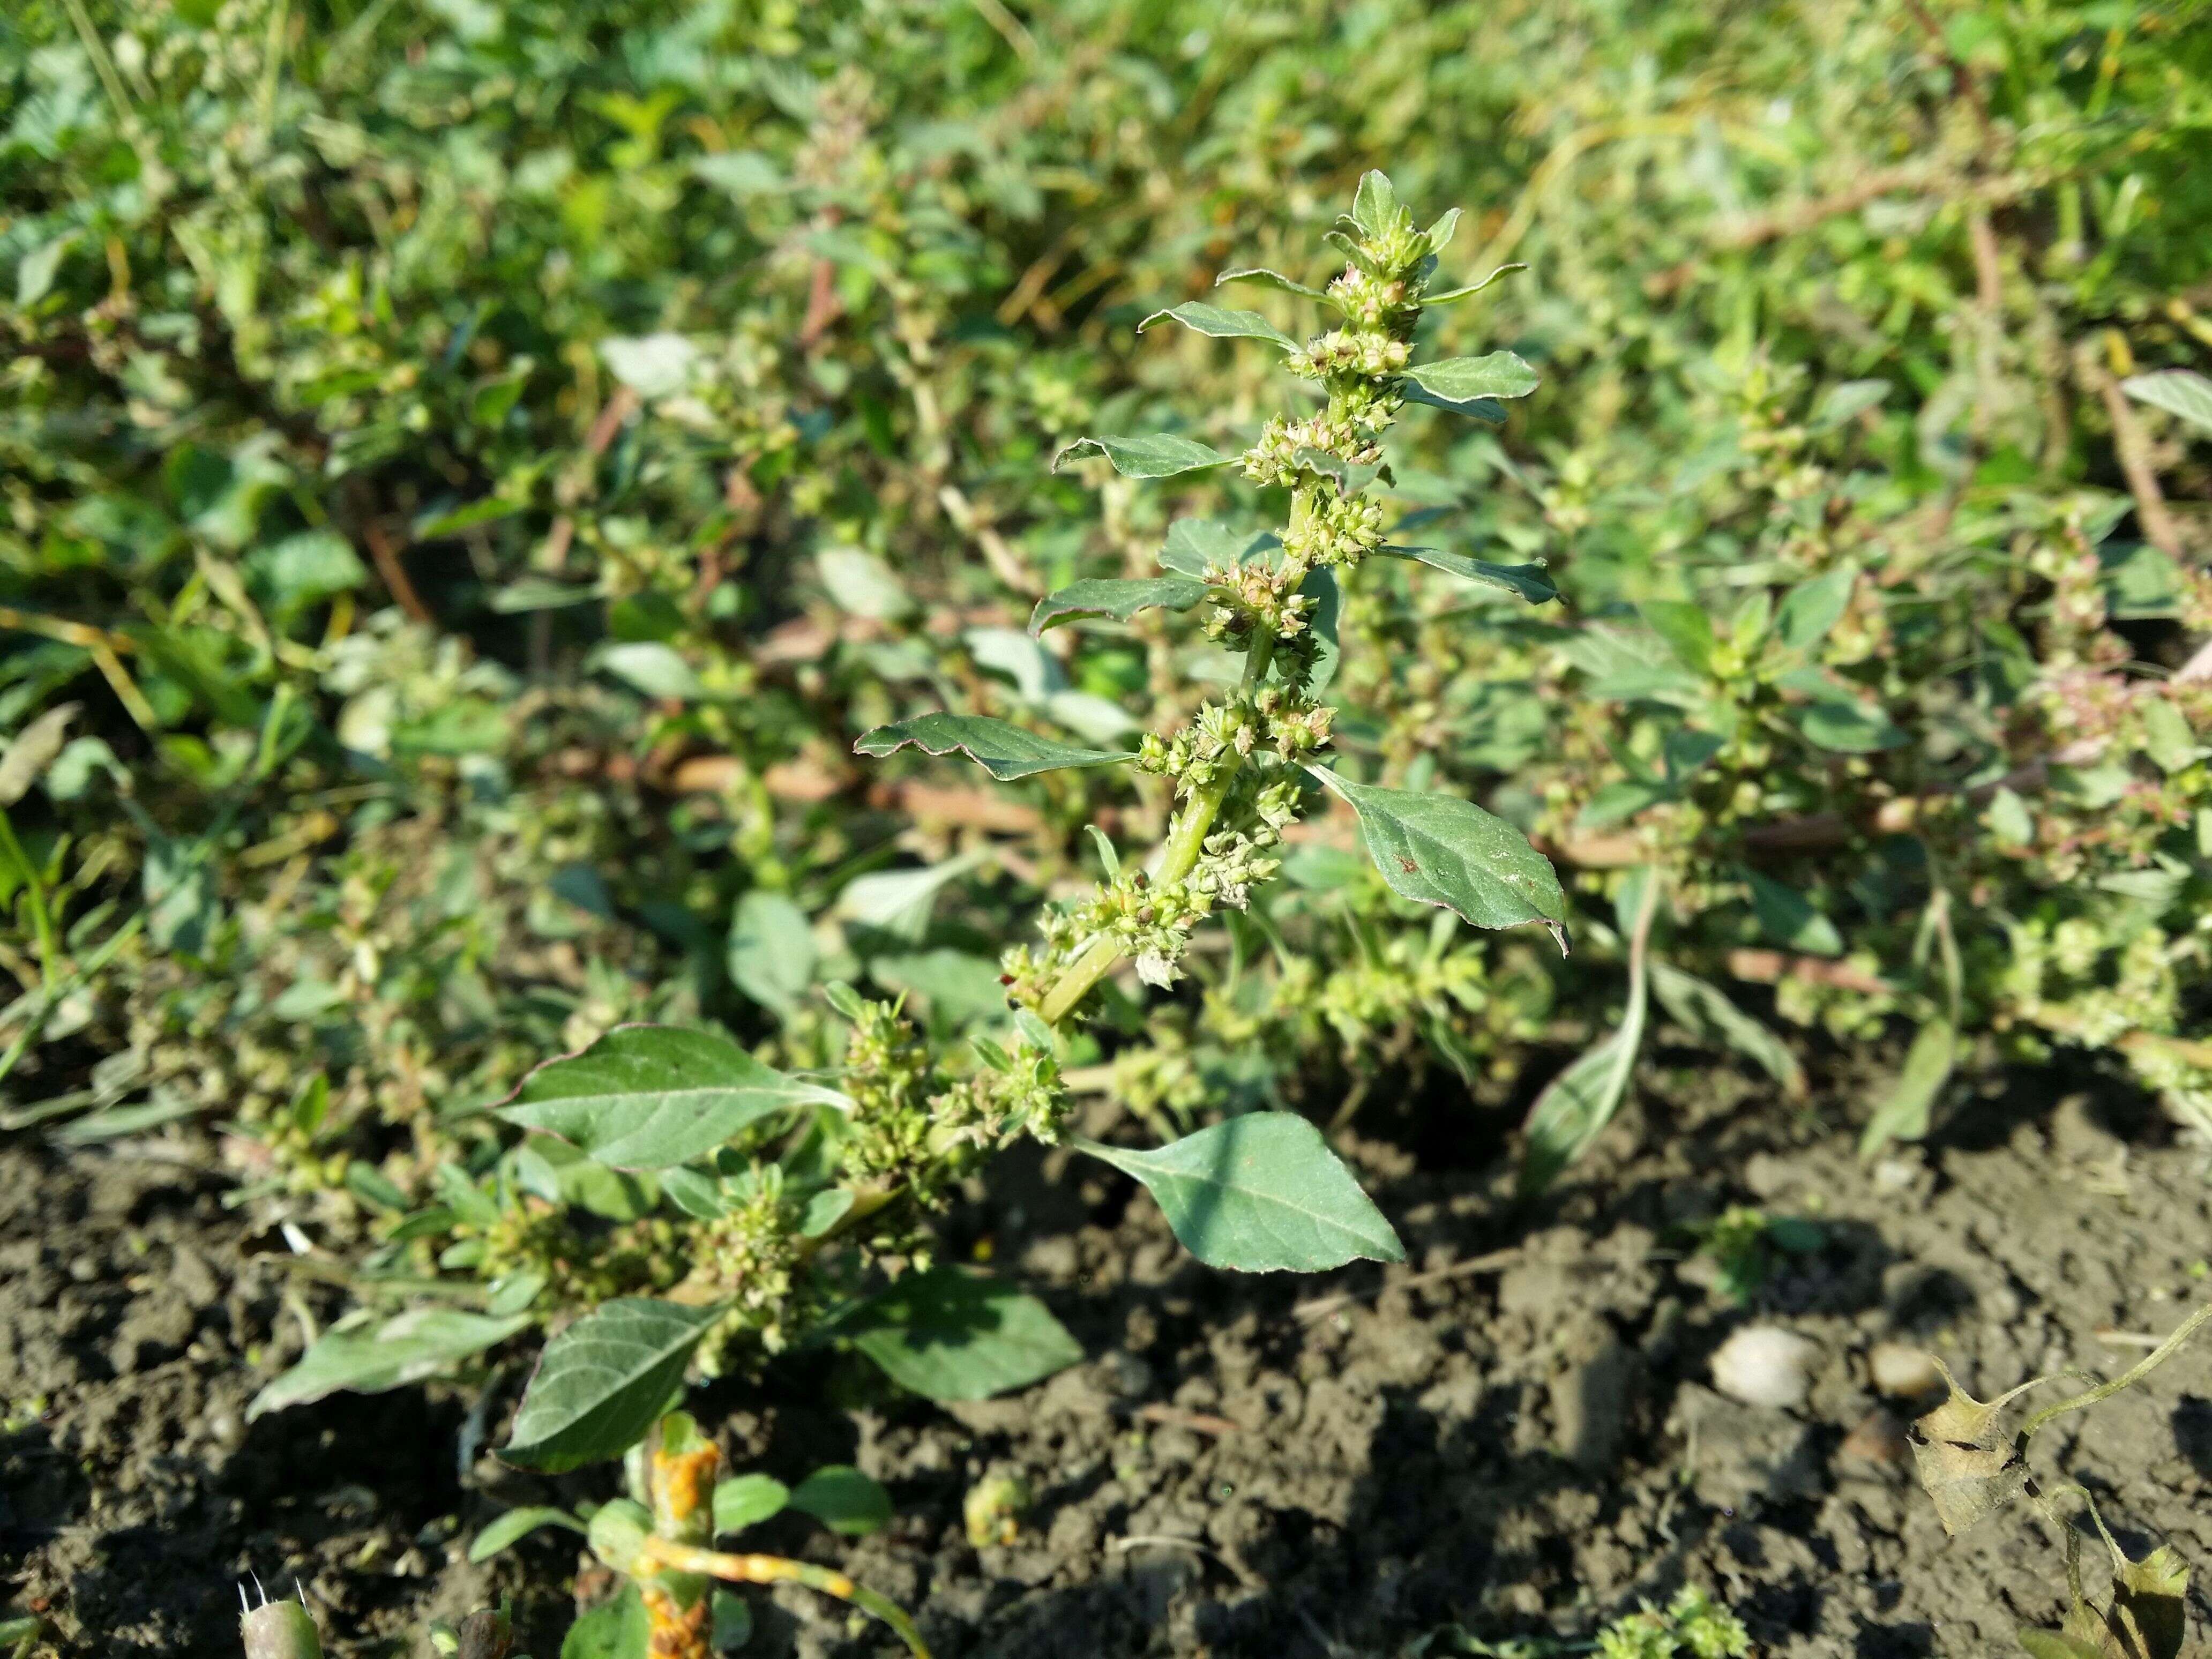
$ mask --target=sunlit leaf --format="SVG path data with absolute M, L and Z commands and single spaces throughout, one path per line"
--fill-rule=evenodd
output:
M 1501 819 L 1455 796 L 1356 784 L 1324 768 L 1309 765 L 1306 770 L 1355 808 L 1369 854 L 1393 890 L 1417 902 L 1449 908 L 1477 926 L 1496 929 L 1541 921 L 1561 937 L 1568 906 L 1552 866 L 1516 830 Z
M 1212 1267 L 1245 1271 L 1321 1271 L 1354 1260 L 1400 1261 L 1404 1252 L 1391 1228 L 1310 1122 L 1290 1113 L 1261 1112 L 1235 1117 L 1153 1151 L 1139 1151 L 1078 1139 L 1078 1147 L 1135 1177 L 1153 1194 L 1178 1238 L 1198 1259 Z
M 910 744 L 935 757 L 958 751 L 980 764 L 995 778 L 1006 781 L 1050 769 L 1122 763 L 1134 758 L 1134 750 L 1108 750 L 1079 746 L 1043 738 L 999 718 L 939 712 L 881 727 L 865 734 L 854 744 L 855 752 L 880 759 Z
M 514 1095 L 496 1110 L 504 1120 L 568 1141 L 600 1164 L 623 1170 L 659 1170 L 687 1164 L 726 1143 L 736 1133 L 767 1115 L 814 1104 L 844 1105 L 846 1097 L 836 1091 L 793 1079 L 768 1066 L 725 1036 L 671 1026 L 617 1026 L 579 1054 L 543 1063 L 526 1076 Z
M 1192 440 L 1164 434 L 1124 437 L 1083 437 L 1066 446 L 1053 458 L 1053 470 L 1057 471 L 1070 459 L 1095 454 L 1104 456 L 1121 475 L 1139 478 L 1159 478 L 1224 465 L 1235 458 Z
M 669 1408 L 697 1344 L 724 1311 L 720 1305 L 696 1307 L 651 1298 L 622 1297 L 601 1304 L 550 1340 L 525 1394 L 501 1458 L 520 1467 L 553 1474 L 623 1454 Z
M 949 1267 L 904 1276 L 840 1322 L 837 1329 L 901 1385 L 924 1397 L 939 1400 L 977 1400 L 1026 1386 L 1081 1360 L 1083 1349 L 1041 1302 L 1006 1284 Z
M 1182 304 L 1152 313 L 1138 325 L 1140 332 L 1164 319 L 1172 319 L 1200 334 L 1217 338 L 1246 337 L 1264 339 L 1289 350 L 1297 349 L 1297 343 L 1262 316 L 1252 312 L 1226 309 L 1194 301 Z

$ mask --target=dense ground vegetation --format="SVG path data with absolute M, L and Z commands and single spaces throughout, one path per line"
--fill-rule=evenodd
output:
M 295 1237 L 379 1315 L 465 1307 L 484 1324 L 377 1381 L 397 1382 L 609 1297 L 677 1291 L 737 1205 L 785 1198 L 611 1170 L 494 1113 L 533 1066 L 640 1020 L 716 1033 L 799 1076 L 1012 1043 L 1000 951 L 1172 824 L 1164 767 L 1066 770 L 984 787 L 953 758 L 855 757 L 863 733 L 951 707 L 1104 752 L 1179 731 L 1241 666 L 1206 609 L 1031 617 L 1073 582 L 1157 576 L 1171 518 L 1295 524 L 1291 477 L 1233 467 L 1144 483 L 1054 455 L 1087 434 L 1167 432 L 1241 454 L 1291 396 L 1272 350 L 1138 323 L 1180 301 L 1254 306 L 1303 346 L 1322 325 L 1299 294 L 1212 285 L 1238 265 L 1324 289 L 1345 263 L 1321 240 L 1370 166 L 1428 214 L 1466 207 L 1431 290 L 1527 264 L 1421 322 L 1417 360 L 1510 349 L 1542 382 L 1497 426 L 1409 405 L 1370 500 L 1408 559 L 1367 559 L 1341 583 L 1330 766 L 1349 781 L 1480 801 L 1549 855 L 1571 906 L 1565 958 L 1539 927 L 1482 934 L 1393 891 L 1346 813 L 1312 799 L 1249 905 L 1099 990 L 1099 1018 L 1061 1035 L 1056 1078 L 1150 1143 L 1262 1108 L 1423 1139 L 1524 1116 L 1522 1183 L 1544 1188 L 1596 1141 L 1660 1033 L 1833 1107 L 1869 1151 L 1925 1136 L 1982 1077 L 2050 1059 L 2212 1133 L 2212 442 L 2164 372 L 2212 364 L 2212 9 L 2197 2 L 1369 4 L 482 4 L 479 0 L 35 0 L 0 19 L 0 1125 L 77 1145 L 163 1133 L 219 1158 L 256 1224 Z M 1521 571 L 1518 592 L 1460 580 L 1473 561 Z M 886 1244 L 928 1256 L 927 1209 Z M 747 1340 L 784 1343 L 773 1296 Z

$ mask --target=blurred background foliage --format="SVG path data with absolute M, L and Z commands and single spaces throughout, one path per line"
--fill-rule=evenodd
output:
M 835 1060 L 817 987 L 836 977 L 905 993 L 941 1033 L 1001 1019 L 996 955 L 1094 857 L 1084 825 L 1140 842 L 1164 813 L 1145 778 L 1066 772 L 999 790 L 945 763 L 856 763 L 859 731 L 947 703 L 1101 742 L 1187 712 L 1220 660 L 1194 627 L 1158 615 L 1028 636 L 1033 600 L 1074 577 L 1150 573 L 1171 502 L 1261 520 L 1261 493 L 1233 481 L 1170 492 L 1046 471 L 1052 450 L 1085 431 L 1179 430 L 1235 447 L 1280 397 L 1259 355 L 1133 329 L 1236 264 L 1324 277 L 1310 252 L 1364 167 L 1385 166 L 1419 212 L 1465 205 L 1456 275 L 1530 266 L 1426 323 L 1425 353 L 1511 348 L 1546 380 L 1497 434 L 1411 411 L 1394 498 L 1405 537 L 1549 568 L 1565 602 L 1534 611 L 1396 561 L 1347 596 L 1340 756 L 1354 775 L 1468 793 L 1532 830 L 1587 908 L 1565 963 L 1540 936 L 1478 938 L 1394 898 L 1326 817 L 1183 988 L 1073 1059 L 1083 1086 L 1166 1120 L 1279 1100 L 1334 1121 L 1410 1102 L 1455 1139 L 1479 1103 L 1510 1108 L 1620 1019 L 1630 963 L 1624 872 L 1661 872 L 1646 952 L 1661 1028 L 1821 1102 L 1869 1142 L 1925 1133 L 1951 1079 L 2062 1049 L 2157 1091 L 2184 1122 L 2212 1126 L 2212 865 L 2211 450 L 2119 381 L 2212 356 L 2212 7 L 2194 0 L 1249 3 L 374 0 L 25 0 L 0 20 L 0 797 L 4 1122 L 82 1140 L 200 1118 L 253 1195 L 338 1234 L 398 1231 L 470 1271 L 468 1183 L 500 1151 L 486 1107 L 532 1063 L 631 1018 L 718 1022 L 786 1065 Z M 638 1228 L 653 1202 L 630 1184 L 580 1198 Z

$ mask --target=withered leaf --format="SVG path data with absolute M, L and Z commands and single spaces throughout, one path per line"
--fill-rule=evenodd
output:
M 2139 1562 L 2124 1560 L 2115 1571 L 2114 1600 L 2104 1617 L 2107 1651 L 2116 1659 L 2177 1659 L 2186 1633 L 2185 1599 L 2190 1570 L 2171 1547 L 2160 1547 Z
M 1948 1534 L 1954 1535 L 2009 1504 L 2025 1490 L 2030 1474 L 2016 1443 L 2002 1436 L 1998 1425 L 2002 1408 L 2018 1395 L 2048 1378 L 2030 1379 L 1990 1402 L 1978 1401 L 1962 1389 L 1939 1358 L 1936 1364 L 1948 1390 L 1947 1400 L 1914 1422 L 1908 1434 L 1920 1478 Z

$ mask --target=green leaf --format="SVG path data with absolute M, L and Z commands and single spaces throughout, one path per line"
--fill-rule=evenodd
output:
M 1322 566 L 1309 571 L 1300 586 L 1299 592 L 1316 602 L 1306 625 L 1317 643 L 1311 667 L 1305 682 L 1306 695 L 1317 697 L 1332 682 L 1341 661 L 1341 647 L 1338 636 L 1342 605 L 1341 591 L 1334 571 Z
M 604 1302 L 550 1340 L 518 1411 L 502 1459 L 519 1467 L 553 1474 L 621 1455 L 639 1441 L 678 1393 L 696 1344 L 725 1312 L 722 1305 L 693 1307 L 659 1299 L 625 1297 Z
M 493 495 L 440 514 L 418 517 L 411 529 L 412 540 L 419 543 L 454 537 L 467 529 L 503 520 L 526 510 L 528 502 Z
M 750 1474 L 720 1480 L 714 1488 L 712 1502 L 714 1528 L 717 1535 L 738 1532 L 773 1517 L 787 1507 L 792 1494 L 783 1483 L 763 1474 Z
M 467 1557 L 471 1563 L 480 1563 L 507 1549 L 531 1532 L 550 1526 L 563 1528 L 582 1536 L 588 1531 L 585 1524 L 568 1510 L 549 1506 L 532 1506 L 508 1510 L 485 1527 L 471 1544 Z
M 1988 823 L 1999 845 L 2018 848 L 2030 845 L 2035 838 L 2035 823 L 2023 798 L 2010 788 L 1998 787 L 1990 798 L 1988 811 Z
M 1776 635 L 1784 645 L 1795 652 L 1809 652 L 1825 640 L 1841 618 L 1848 606 L 1858 573 L 1856 566 L 1845 563 L 1792 588 L 1779 607 L 1776 620 Z
M 615 1598 L 579 1616 L 561 1644 L 560 1659 L 649 1659 L 651 1636 L 649 1622 L 639 1587 L 628 1582 Z
M 1357 185 L 1352 215 L 1353 222 L 1365 237 L 1371 240 L 1383 233 L 1403 211 L 1390 180 L 1380 170 L 1369 170 L 1362 175 Z
M 1368 854 L 1394 890 L 1419 902 L 1447 907 L 1478 927 L 1498 928 L 1542 921 L 1563 945 L 1566 902 L 1551 865 L 1511 825 L 1465 800 L 1441 793 L 1399 790 L 1352 783 L 1324 768 L 1309 764 L 1305 769 L 1355 808 Z
M 749 998 L 783 1017 L 792 1014 L 812 981 L 819 955 L 806 915 L 786 895 L 757 889 L 744 893 L 735 907 L 726 950 L 726 968 L 732 983 Z
M 1887 719 L 1879 708 L 1852 699 L 1837 697 L 1808 703 L 1796 712 L 1796 722 L 1802 735 L 1814 744 L 1837 753 L 1867 754 L 1892 749 L 1910 743 L 1910 734 Z
M 1574 821 L 1577 830 L 1586 832 L 1601 830 L 1630 820 L 1653 805 L 1677 799 L 1677 790 L 1669 783 L 1638 780 L 1619 780 L 1599 787 Z
M 2186 369 L 2171 369 L 2129 377 L 2120 383 L 2122 392 L 2140 402 L 2166 410 L 2203 431 L 2212 432 L 2212 379 Z
M 850 1466 L 829 1466 L 816 1471 L 790 1492 L 790 1506 L 815 1516 L 832 1529 L 848 1537 L 862 1537 L 882 1529 L 892 1518 L 892 1505 L 888 1493 L 879 1483 Z
M 1541 564 L 1502 565 L 1437 549 L 1391 545 L 1379 550 L 1384 554 L 1426 565 L 1451 574 L 1513 592 L 1533 605 L 1558 599 L 1560 595 Z
M 642 641 L 605 643 L 594 647 L 586 659 L 590 668 L 607 672 L 647 696 L 696 700 L 707 693 L 689 663 L 672 647 L 663 642 Z
M 1482 398 L 1468 400 L 1455 400 L 1433 392 L 1411 380 L 1399 382 L 1398 394 L 1410 402 L 1441 409 L 1493 425 L 1503 424 L 1507 417 L 1507 411 L 1503 403 L 1491 398 Z
M 550 1134 L 574 1145 L 599 1164 L 629 1171 L 668 1169 L 690 1162 L 724 1145 L 740 1130 L 767 1115 L 809 1105 L 848 1106 L 848 1097 L 833 1090 L 793 1079 L 766 1066 L 725 1036 L 670 1026 L 639 1024 L 617 1027 L 579 1054 L 544 1063 L 527 1074 L 512 1098 L 495 1110 L 503 1120 Z
M 1708 672 L 1716 641 L 1711 613 L 1704 606 L 1689 601 L 1657 600 L 1644 602 L 1638 608 L 1643 617 L 1682 665 L 1700 676 Z
M 1083 1349 L 1041 1302 L 1000 1281 L 947 1267 L 907 1275 L 840 1322 L 837 1329 L 902 1387 L 932 1400 L 978 1400 L 1024 1387 L 1081 1360 Z
M 1878 1106 L 1863 1130 L 1860 1143 L 1861 1157 L 1870 1159 L 1893 1139 L 1918 1140 L 1928 1133 L 1933 1107 L 1956 1066 L 1958 1034 L 1948 1020 L 1939 1018 L 1929 1020 L 1916 1035 L 1892 1093 Z
M 1423 295 L 1422 301 L 1423 307 L 1432 307 L 1479 294 L 1501 277 L 1510 273 L 1528 269 L 1526 262 L 1515 262 L 1501 265 L 1482 277 L 1457 288 Z
M 1202 580 L 1210 565 L 1232 569 L 1280 545 L 1273 533 L 1241 530 L 1218 520 L 1188 518 L 1170 523 L 1164 544 L 1157 556 L 1163 567 L 1184 576 Z
M 718 1588 L 710 1593 L 711 1644 L 716 1652 L 730 1652 L 744 1646 L 750 1641 L 753 1630 L 753 1618 L 750 1604 L 738 1596 Z
M 1523 1195 L 1540 1193 L 1589 1148 L 1610 1121 L 1626 1097 L 1643 1037 L 1649 1007 L 1645 949 L 1650 924 L 1656 908 L 1659 883 L 1653 871 L 1643 869 L 1631 876 L 1632 885 L 1616 896 L 1616 908 L 1631 914 L 1625 926 L 1630 945 L 1627 1000 L 1620 1025 L 1574 1061 L 1544 1089 L 1532 1107 L 1525 1127 L 1526 1140 L 1518 1185 Z
M 1310 1122 L 1291 1113 L 1260 1112 L 1232 1118 L 1152 1152 L 1124 1149 L 1078 1139 L 1074 1146 L 1135 1177 L 1154 1195 L 1180 1241 L 1209 1267 L 1244 1271 L 1322 1271 L 1353 1260 L 1401 1261 L 1404 1251 L 1389 1225 Z
M 1199 302 L 1187 302 L 1155 313 L 1137 325 L 1140 333 L 1164 318 L 1171 319 L 1200 333 L 1213 338 L 1251 337 L 1267 340 L 1288 350 L 1296 350 L 1297 343 L 1259 313 L 1222 308 Z
M 1810 430 L 1820 434 L 1833 430 L 1885 401 L 1891 389 L 1888 382 L 1877 379 L 1863 379 L 1837 383 L 1825 392 L 1809 419 Z
M 1078 580 L 1038 600 L 1029 625 L 1033 635 L 1079 617 L 1105 616 L 1123 621 L 1148 608 L 1188 609 L 1205 598 L 1206 583 L 1188 576 L 1172 575 L 1155 578 Z
M 495 591 L 489 600 L 489 608 L 497 614 L 520 614 L 556 609 L 592 601 L 600 597 L 600 590 L 595 583 L 563 583 L 539 574 L 526 574 Z
M 854 744 L 855 752 L 880 759 L 910 744 L 935 757 L 959 751 L 982 766 L 1002 782 L 1056 769 L 1123 763 L 1134 758 L 1134 751 L 1085 748 L 1042 737 L 997 718 L 936 712 L 878 728 L 862 736 Z
M 1440 406 L 1455 408 L 1487 399 L 1516 398 L 1528 395 L 1537 388 L 1540 380 L 1531 367 L 1513 352 L 1500 351 L 1480 357 L 1451 358 L 1409 366 L 1403 373 L 1403 380 L 1429 394 L 1431 400 L 1442 400 Z
M 1803 1068 L 1783 1038 L 1740 1007 L 1718 987 L 1666 963 L 1654 962 L 1650 967 L 1653 990 L 1672 1017 L 1699 1040 L 1733 1049 L 1759 1066 L 1793 1097 L 1802 1097 L 1807 1088 Z
M 2197 744 L 2190 725 L 2174 702 L 2154 697 L 2142 703 L 2141 715 L 2144 736 L 2142 751 L 2165 773 L 2171 775 L 2186 769 L 2207 753 L 2206 748 Z
M 1127 437 L 1085 437 L 1065 446 L 1053 459 L 1052 468 L 1056 472 L 1069 458 L 1094 454 L 1105 456 L 1121 475 L 1139 478 L 1164 477 L 1224 465 L 1235 458 L 1194 441 L 1172 434 L 1162 434 Z
M 1307 298 L 1325 301 L 1329 298 L 1324 291 L 1297 282 L 1274 270 L 1263 268 L 1241 268 L 1221 272 L 1216 278 L 1216 286 L 1238 283 L 1249 283 Z
M 1844 943 L 1834 923 L 1815 908 L 1809 899 L 1787 885 L 1747 870 L 1742 873 L 1749 888 L 1754 913 L 1763 932 L 1776 943 L 1811 954 L 1832 957 L 1842 954 Z
M 264 1387 L 247 1407 L 248 1421 L 276 1410 L 319 1400 L 339 1391 L 378 1394 L 443 1373 L 516 1334 L 532 1322 L 526 1314 L 494 1318 L 446 1307 L 413 1310 L 382 1322 L 346 1325 L 325 1333 L 290 1369 Z

